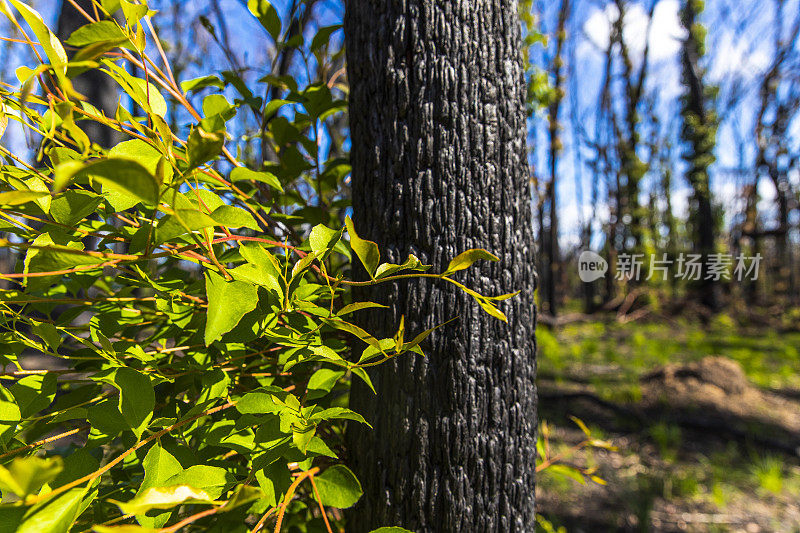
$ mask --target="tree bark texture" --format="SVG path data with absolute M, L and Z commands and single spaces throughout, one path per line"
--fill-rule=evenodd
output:
M 411 252 L 440 273 L 460 251 L 482 247 L 500 256 L 500 263 L 481 263 L 455 277 L 481 293 L 495 295 L 521 290 L 521 294 L 500 306 L 508 317 L 508 325 L 484 313 L 473 299 L 448 283 L 421 280 L 363 289 L 357 296 L 391 305 L 388 312 L 360 312 L 359 324 L 382 337 L 392 337 L 403 314 L 408 338 L 458 315 L 460 319 L 436 331 L 423 346 L 427 358 L 404 356 L 371 370 L 377 396 L 355 379 L 350 402 L 375 428 L 348 427 L 348 459 L 364 487 L 364 497 L 349 513 L 347 529 L 356 533 L 394 524 L 420 533 L 437 531 L 533 531 L 536 424 L 534 266 L 530 194 L 526 155 L 525 92 L 517 2 L 510 0 L 347 0 L 345 29 L 350 87 L 354 220 L 360 235 L 379 243 L 384 261 L 401 262 Z

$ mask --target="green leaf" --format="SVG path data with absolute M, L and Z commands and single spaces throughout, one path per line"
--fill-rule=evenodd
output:
M 170 509 L 182 504 L 214 504 L 213 498 L 205 491 L 185 484 L 177 484 L 165 487 L 151 487 L 127 502 L 109 501 L 116 504 L 124 514 L 143 514 L 152 509 Z
M 377 244 L 371 241 L 360 238 L 356 232 L 352 221 L 349 216 L 344 220 L 350 237 L 350 243 L 351 247 L 361 261 L 370 277 L 374 280 L 376 270 L 380 261 L 380 253 Z
M 272 5 L 268 0 L 248 0 L 248 10 L 255 16 L 276 42 L 280 39 L 281 27 L 281 21 L 276 9 Z
M 292 436 L 294 445 L 303 453 L 305 454 L 309 443 L 314 437 L 316 433 L 316 424 L 305 424 L 303 425 L 297 425 L 293 426 Z
M 40 337 L 47 345 L 51 350 L 55 352 L 61 344 L 62 340 L 57 327 L 50 323 L 46 322 L 32 324 L 32 329 L 36 335 Z
M 377 279 L 385 278 L 397 272 L 410 269 L 420 271 L 426 271 L 432 267 L 429 265 L 423 265 L 419 259 L 414 255 L 410 254 L 406 261 L 401 264 L 397 264 L 385 263 L 380 265 L 377 269 L 375 277 Z
M 8 207 L 12 206 L 21 205 L 27 203 L 32 202 L 49 195 L 50 194 L 46 192 L 27 190 L 19 190 L 0 193 L 0 205 Z
M 321 48 L 329 43 L 331 35 L 335 32 L 342 28 L 342 25 L 334 25 L 320 28 L 317 32 L 312 41 L 310 48 L 310 52 L 314 53 Z
M 356 421 L 371 427 L 371 425 L 367 423 L 363 416 L 349 409 L 341 407 L 333 407 L 321 410 L 314 413 L 310 418 L 310 420 L 324 420 L 343 419 Z
M 338 311 L 337 316 L 341 317 L 350 313 L 364 309 L 373 308 L 388 308 L 388 306 L 372 302 L 355 302 L 357 303 L 348 304 Z
M 255 309 L 258 302 L 258 296 L 257 289 L 253 284 L 241 281 L 227 281 L 219 275 L 210 271 L 206 271 L 206 290 L 208 298 L 208 310 L 205 331 L 205 342 L 207 346 L 235 327 L 244 315 Z
M 445 276 L 446 280 L 455 285 L 474 298 L 486 313 L 506 323 L 508 318 L 491 303 L 491 299 L 503 300 L 514 296 L 516 293 L 504 295 L 492 298 L 493 297 L 486 297 L 468 288 L 462 284 Z
M 230 178 L 233 182 L 248 180 L 252 180 L 264 183 L 282 192 L 283 192 L 283 188 L 278 178 L 272 173 L 261 171 L 256 171 L 243 167 L 236 167 L 231 171 Z
M 109 157 L 117 159 L 126 159 L 134 161 L 146 168 L 153 176 L 158 176 L 159 170 L 159 163 L 166 157 L 155 146 L 140 139 L 132 139 L 117 144 L 109 150 Z M 164 181 L 170 182 L 172 174 L 172 166 L 167 164 L 165 168 L 166 174 Z M 156 178 L 157 183 L 161 183 L 160 179 Z
M 550 473 L 556 474 L 572 479 L 580 484 L 585 485 L 586 481 L 582 473 L 578 470 L 574 468 L 567 465 L 561 464 L 552 464 L 545 469 Z
M 312 252 L 307 254 L 294 265 L 291 273 L 290 284 L 290 293 L 291 289 L 292 281 L 298 278 L 313 262 L 316 258 L 316 254 Z
M 63 460 L 59 457 L 44 459 L 34 456 L 22 458 L 16 458 L 7 466 L 0 466 L 0 489 L 4 492 L 11 492 L 23 499 L 27 496 L 35 493 L 45 484 L 53 480 L 63 470 Z
M 312 229 L 309 236 L 309 243 L 313 252 L 321 261 L 324 260 L 340 239 L 343 233 L 343 228 L 338 230 L 333 230 L 320 223 Z
M 187 154 L 189 161 L 190 168 L 196 168 L 217 157 L 222 151 L 225 140 L 225 133 L 223 130 L 211 132 L 207 132 L 200 126 L 192 128 L 187 145 Z
M 215 87 L 219 89 L 224 89 L 225 87 L 224 83 L 216 76 L 212 75 L 205 76 L 180 82 L 181 89 L 183 93 L 187 93 L 191 91 L 198 91 L 207 87 Z
M 327 325 L 351 334 L 355 336 L 364 342 L 380 351 L 382 351 L 379 341 L 373 336 L 360 327 L 340 319 L 323 319 L 322 321 Z
M 291 474 L 285 462 L 276 461 L 256 471 L 256 479 L 259 485 L 264 492 L 265 503 L 270 507 L 275 507 L 282 499 L 292 482 Z
M 57 384 L 56 375 L 52 373 L 48 373 L 44 375 L 32 375 L 24 377 L 11 386 L 9 390 L 13 394 L 17 404 L 19 406 L 22 417 L 29 417 L 48 407 L 52 402 L 56 393 Z
M 316 398 L 328 393 L 332 389 L 336 382 L 344 376 L 345 372 L 341 370 L 335 370 L 323 368 L 318 370 L 312 375 L 307 384 L 308 396 L 310 398 Z
M 57 271 L 78 266 L 86 266 L 99 264 L 105 262 L 103 258 L 88 256 L 81 253 L 82 243 L 73 241 L 69 246 L 54 245 L 48 233 L 40 234 L 32 243 L 36 245 L 49 247 L 45 249 L 29 249 L 24 262 L 24 272 L 46 272 Z M 53 282 L 53 276 L 30 278 L 28 282 L 28 287 L 39 287 L 46 286 Z
M 160 442 L 156 442 L 148 451 L 142 463 L 145 474 L 137 494 L 141 494 L 145 489 L 163 485 L 170 478 L 183 470 L 181 463 L 169 452 L 161 446 Z
M 224 468 L 207 465 L 194 465 L 182 471 L 168 479 L 167 483 L 174 485 L 179 484 L 190 485 L 205 492 L 212 498 L 218 498 L 223 492 L 226 486 L 230 485 L 235 481 L 235 477 Z
M 119 26 L 116 22 L 109 20 L 102 20 L 84 25 L 73 32 L 64 43 L 76 47 L 81 47 L 97 43 L 130 43 L 131 48 L 133 46 L 130 42 L 127 35 Z
M 211 213 L 211 217 L 216 221 L 218 225 L 224 226 L 230 228 L 236 228 L 245 227 L 256 231 L 260 231 L 260 227 L 250 212 L 240 208 L 228 205 L 224 205 L 217 208 Z
M 190 232 L 214 226 L 218 223 L 210 216 L 197 209 L 175 209 L 173 214 L 164 217 L 159 220 L 156 230 L 155 241 L 158 245 Z
M 218 115 L 222 117 L 224 121 L 230 120 L 236 113 L 236 108 L 228 102 L 224 95 L 220 94 L 212 94 L 205 97 L 202 104 L 203 113 L 205 117 L 212 117 Z
M 263 392 L 249 392 L 237 401 L 236 406 L 237 411 L 243 414 L 263 414 L 281 411 L 281 406 L 274 402 L 271 394 Z
M 59 195 L 51 201 L 50 214 L 54 221 L 67 226 L 73 226 L 88 216 L 94 213 L 99 205 L 104 201 L 102 197 L 91 192 L 76 190 L 68 190 Z
M 271 290 L 275 291 L 281 300 L 284 296 L 283 287 L 281 283 L 282 273 L 276 258 L 267 250 L 258 244 L 240 246 L 240 252 L 242 256 L 248 263 L 230 271 L 235 279 L 239 279 L 263 286 Z
M 87 176 L 91 179 L 112 190 L 134 198 L 148 206 L 155 206 L 158 201 L 159 195 L 160 183 L 152 173 L 140 163 L 128 159 L 111 157 L 107 159 L 101 160 L 88 164 L 68 177 L 67 180 L 77 176 Z
M 47 500 L 30 508 L 25 514 L 21 524 L 17 529 L 16 533 L 65 533 L 69 531 L 85 505 L 84 498 L 87 492 L 88 488 L 74 488 L 52 499 Z
M 112 61 L 104 59 L 100 62 L 107 68 L 103 71 L 108 73 L 134 101 L 146 111 L 162 118 L 167 114 L 167 106 L 166 101 L 161 93 L 156 86 L 140 78 L 134 77 L 123 68 Z
M 120 0 L 119 3 L 122 8 L 125 19 L 128 25 L 132 27 L 136 25 L 148 12 L 147 1 L 143 2 L 140 4 L 136 4 L 128 0 Z
M 139 438 L 152 417 L 155 404 L 155 397 L 153 387 L 149 377 L 131 368 L 122 367 L 117 369 L 114 375 L 113 384 L 120 391 L 119 404 L 119 409 L 129 426 Z
M 342 465 L 334 465 L 326 470 L 321 474 L 315 477 L 315 481 L 323 505 L 342 509 L 351 507 L 358 501 L 363 493 L 361 485 L 355 475 L 346 467 Z
M 408 530 L 400 527 L 394 526 L 389 527 L 382 527 L 374 530 L 369 533 L 415 533 Z
M 63 46 L 53 32 L 48 28 L 40 14 L 35 10 L 19 0 L 8 0 L 20 13 L 31 28 L 33 32 L 58 76 L 62 76 L 66 74 L 66 65 L 68 61 L 67 55 Z
M 264 492 L 258 488 L 242 484 L 237 486 L 232 495 L 222 509 L 226 512 L 258 500 L 264 497 Z
M 482 259 L 495 262 L 500 261 L 498 257 L 482 249 L 470 249 L 460 254 L 450 262 L 446 271 L 442 274 L 445 275 L 469 268 L 475 262 Z

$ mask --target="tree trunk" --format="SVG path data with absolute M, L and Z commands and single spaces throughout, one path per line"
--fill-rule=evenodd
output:
M 555 95 L 548 110 L 549 163 L 550 179 L 547 189 L 547 197 L 549 228 L 548 246 L 546 251 L 547 259 L 547 292 L 548 312 L 554 317 L 558 314 L 559 297 L 558 290 L 561 273 L 561 260 L 558 235 L 557 177 L 558 159 L 562 146 L 560 135 L 559 113 L 564 94 L 563 53 L 563 47 L 566 36 L 566 24 L 570 9 L 569 0 L 561 0 L 556 31 L 556 49 L 552 67 L 551 75 L 554 81 L 554 91 Z
M 531 210 L 525 141 L 525 93 L 517 3 L 510 0 L 347 0 L 345 30 L 350 85 L 354 219 L 360 234 L 379 243 L 387 261 L 398 262 L 412 253 L 441 272 L 452 257 L 469 248 L 483 247 L 501 257 L 499 263 L 482 263 L 457 278 L 482 293 L 498 294 L 523 290 L 504 306 L 509 325 L 484 314 L 470 297 L 450 285 L 423 280 L 365 289 L 357 296 L 389 304 L 390 312 L 362 313 L 360 324 L 369 330 L 390 338 L 403 314 L 409 336 L 459 315 L 459 320 L 434 333 L 425 346 L 426 358 L 406 356 L 372 369 L 377 397 L 356 379 L 350 397 L 352 408 L 364 414 L 374 428 L 350 427 L 347 434 L 349 459 L 364 488 L 364 497 L 348 515 L 348 531 L 364 532 L 380 526 L 399 525 L 420 533 L 436 531 L 533 531 L 536 422 L 534 269 Z
M 97 69 L 91 69 L 71 80 L 77 92 L 87 97 L 87 101 L 110 117 L 114 117 L 119 99 L 117 87 L 111 78 Z M 90 22 L 69 2 L 64 0 L 59 14 L 57 26 L 57 36 L 64 42 L 76 30 Z M 84 121 L 80 124 L 92 142 L 98 143 L 102 147 L 109 148 L 120 140 L 119 134 L 112 129 L 94 121 Z M 92 0 L 77 0 L 77 4 L 90 15 L 94 14 Z
M 682 78 L 685 90 L 682 100 L 682 115 L 684 119 L 682 137 L 687 144 L 688 149 L 683 158 L 688 162 L 687 179 L 693 189 L 693 224 L 695 235 L 695 251 L 702 255 L 703 263 L 701 278 L 697 286 L 698 297 L 701 303 L 710 309 L 717 310 L 720 304 L 720 283 L 713 279 L 707 279 L 710 254 L 714 253 L 716 238 L 716 225 L 713 214 L 710 181 L 708 168 L 715 159 L 713 151 L 716 140 L 716 118 L 710 104 L 711 100 L 708 89 L 704 84 L 703 72 L 700 66 L 700 58 L 705 54 L 704 35 L 697 20 L 702 9 L 702 3 L 697 0 L 685 0 L 682 12 L 682 22 L 688 33 L 683 45 L 681 54 L 683 74 Z

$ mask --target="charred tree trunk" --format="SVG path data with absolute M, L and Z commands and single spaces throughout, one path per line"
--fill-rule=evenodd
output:
M 403 314 L 407 331 L 418 332 L 458 315 L 460 320 L 433 334 L 425 348 L 427 357 L 404 357 L 375 368 L 371 374 L 378 396 L 359 383 L 352 385 L 351 406 L 364 415 L 374 428 L 348 428 L 349 460 L 364 487 L 364 496 L 348 516 L 348 530 L 360 533 L 379 526 L 401 525 L 419 533 L 437 531 L 534 531 L 535 409 L 535 322 L 532 223 L 525 141 L 525 94 L 517 3 L 512 0 L 350 0 L 346 2 L 345 29 L 350 85 L 354 216 L 358 232 L 381 245 L 387 260 L 395 262 L 412 252 L 439 272 L 456 253 L 479 246 L 498 254 L 500 261 L 467 271 L 459 280 L 484 293 L 500 294 L 521 289 L 522 293 L 504 306 L 509 325 L 484 314 L 468 296 L 447 284 L 419 281 L 365 289 L 359 296 L 391 305 L 391 313 L 362 313 L 361 325 L 390 338 Z
M 696 253 L 702 254 L 703 264 L 702 275 L 697 287 L 698 296 L 701 303 L 710 309 L 716 310 L 720 303 L 720 283 L 707 276 L 709 260 L 709 255 L 714 253 L 716 236 L 716 224 L 714 219 L 709 174 L 709 167 L 716 160 L 713 152 L 716 140 L 716 116 L 710 105 L 712 98 L 712 92 L 704 83 L 700 60 L 705 52 L 704 31 L 697 21 L 703 5 L 697 0 L 685 0 L 682 12 L 682 22 L 688 33 L 683 43 L 681 55 L 685 92 L 682 98 L 683 107 L 682 114 L 684 120 L 682 132 L 682 137 L 688 148 L 683 158 L 688 162 L 687 179 L 693 188 L 692 213 Z
M 548 109 L 549 164 L 550 178 L 547 188 L 546 196 L 548 205 L 549 235 L 546 252 L 547 258 L 547 284 L 546 289 L 547 295 L 548 311 L 553 317 L 557 316 L 559 303 L 559 282 L 562 274 L 558 232 L 557 179 L 558 160 L 563 144 L 560 137 L 560 130 L 559 117 L 561 105 L 564 96 L 563 49 L 566 36 L 566 24 L 570 9 L 569 0 L 562 0 L 560 8 L 556 30 L 556 49 L 552 64 L 551 74 L 554 84 L 554 97 Z
M 98 69 L 91 69 L 72 80 L 74 88 L 81 94 L 87 97 L 87 101 L 110 117 L 114 117 L 119 99 L 117 87 L 112 79 Z M 64 0 L 59 14 L 57 26 L 57 35 L 63 42 L 76 30 L 90 22 L 69 2 Z M 119 134 L 112 129 L 94 121 L 85 121 L 80 124 L 92 142 L 96 143 L 105 148 L 111 147 L 120 140 Z M 77 0 L 76 2 L 85 12 L 90 14 L 94 13 L 92 0 Z

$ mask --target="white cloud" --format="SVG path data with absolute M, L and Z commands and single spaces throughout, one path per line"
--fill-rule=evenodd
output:
M 649 38 L 649 56 L 651 60 L 656 61 L 674 58 L 680 49 L 681 41 L 686 34 L 680 22 L 679 11 L 679 0 L 661 0 L 655 7 Z M 634 60 L 638 62 L 643 54 L 647 37 L 648 23 L 648 14 L 643 5 L 638 2 L 629 5 L 625 18 L 623 34 Z M 607 48 L 613 23 L 619 15 L 615 4 L 609 2 L 603 10 L 595 9 L 586 21 L 583 28 L 590 41 L 601 50 Z

